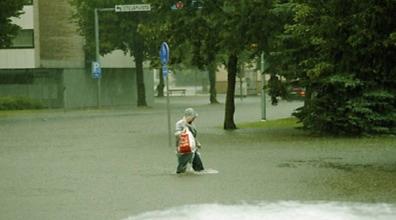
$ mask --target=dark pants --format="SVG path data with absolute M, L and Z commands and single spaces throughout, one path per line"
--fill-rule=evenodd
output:
M 180 154 L 177 155 L 178 159 L 178 164 L 176 173 L 183 173 L 186 171 L 187 165 L 188 163 L 192 163 L 192 167 L 194 170 L 195 171 L 200 171 L 204 170 L 204 169 L 200 155 L 198 152 L 194 152 L 196 153 Z

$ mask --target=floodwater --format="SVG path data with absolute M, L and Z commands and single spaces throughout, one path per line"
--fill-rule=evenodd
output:
M 396 216 L 396 206 L 385 204 L 369 204 L 347 203 L 335 203 L 337 202 L 327 203 L 323 202 L 309 203 L 285 201 L 273 203 L 264 202 L 253 204 L 236 204 L 232 205 L 216 204 L 189 205 L 163 210 L 147 212 L 123 220 L 186 220 L 184 219 L 194 220 L 280 220 L 290 219 L 297 220 L 385 220 L 393 220 Z
M 364 210 L 378 210 L 377 215 L 384 215 L 383 219 L 395 216 L 394 207 L 396 203 L 396 139 L 388 137 L 375 138 L 356 139 L 307 137 L 302 131 L 295 129 L 240 129 L 232 132 L 221 129 L 224 115 L 224 105 L 208 105 L 206 97 L 172 97 L 172 121 L 176 122 L 185 107 L 193 106 L 200 113 L 197 122 L 200 141 L 203 145 L 202 158 L 206 168 L 218 171 L 218 174 L 190 175 L 175 175 L 176 159 L 173 148 L 168 147 L 165 100 L 159 99 L 154 107 L 138 109 L 127 108 L 77 111 L 42 111 L 35 113 L 23 113 L 0 117 L 0 219 L 24 220 L 29 219 L 86 220 L 129 219 L 176 219 L 192 207 L 191 219 L 211 219 L 203 217 L 208 213 L 221 219 L 261 219 L 277 210 L 294 216 L 294 210 L 305 210 L 309 213 L 340 213 L 340 217 L 331 219 L 347 219 L 341 216 L 356 216 L 350 219 L 368 219 Z M 236 123 L 260 120 L 260 97 L 250 97 L 242 101 L 237 100 L 235 119 Z M 299 102 L 287 102 L 268 107 L 268 119 L 288 117 Z M 221 218 L 226 211 L 229 215 Z

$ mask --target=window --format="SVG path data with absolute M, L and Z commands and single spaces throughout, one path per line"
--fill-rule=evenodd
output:
M 20 30 L 17 35 L 12 41 L 10 48 L 34 48 L 34 31 L 31 29 L 23 29 L 25 30 Z
M 33 74 L 29 73 L 19 74 L 13 74 L 7 73 L 9 74 L 0 74 L 0 85 L 5 84 L 32 84 L 34 80 L 34 78 Z

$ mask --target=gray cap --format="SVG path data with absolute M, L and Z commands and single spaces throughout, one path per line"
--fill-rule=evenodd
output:
M 192 108 L 187 108 L 186 110 L 185 108 L 184 115 L 186 117 L 197 117 L 198 115 L 198 113 Z

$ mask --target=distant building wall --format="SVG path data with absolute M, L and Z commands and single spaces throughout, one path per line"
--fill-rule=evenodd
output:
M 61 77 L 62 75 L 62 69 L 41 69 L 35 68 L 37 69 L 0 70 L 0 96 L 16 96 L 27 97 L 41 101 L 43 105 L 50 108 L 54 108 L 61 107 L 63 103 L 63 93 L 62 95 L 63 89 Z
M 15 18 L 14 22 L 21 25 L 23 29 L 30 30 L 32 43 L 31 48 L 18 48 L 0 49 L 0 96 L 22 96 L 40 100 L 44 105 L 50 107 L 81 108 L 97 106 L 97 80 L 92 78 L 90 68 L 85 67 L 84 39 L 77 31 L 77 26 L 71 19 L 73 9 L 69 4 L 69 0 L 34 0 L 32 5 L 24 6 L 25 14 L 20 18 Z M 121 51 L 117 50 L 112 53 L 105 55 L 102 59 L 103 76 L 101 80 L 101 106 L 135 105 L 137 101 L 136 71 L 133 59 L 130 55 L 126 55 Z M 146 100 L 149 106 L 154 103 L 153 72 L 147 68 L 149 63 L 145 63 L 144 73 L 146 93 Z
M 40 13 L 39 18 L 39 24 L 40 56 L 41 60 L 40 67 L 47 68 L 84 68 L 84 54 L 83 47 L 84 41 L 83 37 L 78 34 L 77 30 L 77 26 L 71 19 L 73 10 L 68 0 L 38 0 L 38 4 Z
M 133 56 L 132 58 L 129 54 L 123 54 L 125 53 L 121 50 L 115 50 L 110 53 L 106 54 L 105 55 L 100 57 L 101 62 L 101 66 L 104 68 L 135 68 L 135 64 Z
M 154 85 L 154 73 L 153 69 L 145 68 L 144 71 L 144 81 L 145 85 L 146 101 L 149 106 L 151 106 L 153 105 L 155 101 L 154 98 L 155 94 Z M 137 98 L 137 88 L 135 85 L 136 96 Z
M 245 93 L 248 95 L 256 95 L 260 93 L 261 92 L 260 87 L 261 89 L 261 74 L 253 68 L 245 68 L 245 71 L 244 76 L 242 79 L 242 87 L 243 93 Z M 218 93 L 225 93 L 227 92 L 228 80 L 228 74 L 227 70 L 224 66 L 220 66 L 222 67 L 219 67 L 216 73 L 216 89 Z M 236 95 L 239 95 L 241 86 L 240 85 L 240 78 L 236 76 L 236 89 L 235 91 Z
M 137 103 L 137 97 L 136 76 L 135 69 L 127 68 L 120 68 L 116 69 L 112 68 L 113 69 L 103 69 L 103 76 L 101 79 L 101 106 L 122 106 L 133 105 Z M 98 89 L 97 84 L 97 80 L 93 79 L 92 78 L 90 71 L 88 71 L 77 69 L 65 69 L 63 76 L 63 84 L 65 87 L 64 102 L 65 108 L 76 108 L 93 107 L 97 106 L 97 95 Z M 145 73 L 144 78 L 145 78 L 146 98 L 148 105 L 154 104 L 153 75 L 150 69 L 145 69 Z
M 0 50 L 0 69 L 26 69 L 33 68 L 37 67 L 35 60 L 35 49 L 23 48 L 19 49 L 4 49 Z
M 94 106 L 96 105 L 95 96 L 95 85 L 94 83 L 84 69 L 73 69 L 69 68 L 63 70 L 63 75 L 62 73 L 64 90 L 63 97 L 64 102 L 63 104 L 65 108 L 76 108 Z
M 0 50 L 0 69 L 17 69 L 34 68 L 38 67 L 36 56 L 36 49 L 32 41 L 31 45 L 24 45 L 22 44 L 15 48 L 3 49 Z M 34 20 L 35 16 L 34 9 L 33 5 L 23 6 L 24 15 L 23 13 L 19 18 L 12 18 L 13 23 L 14 23 L 21 27 L 23 31 L 28 32 L 25 34 L 31 34 L 31 40 L 34 41 Z
M 223 67 L 225 66 L 219 66 L 216 73 L 216 89 L 217 93 L 226 93 L 227 89 L 227 79 L 228 81 L 227 70 Z
M 38 0 L 33 0 L 33 11 L 34 11 L 33 15 L 33 19 L 34 25 L 33 23 L 34 31 L 34 41 L 35 51 L 34 49 L 35 55 L 35 66 L 37 69 L 40 65 L 40 60 L 41 62 L 40 55 L 40 44 L 41 46 L 40 39 L 40 35 L 39 16 L 40 12 L 39 7 Z

